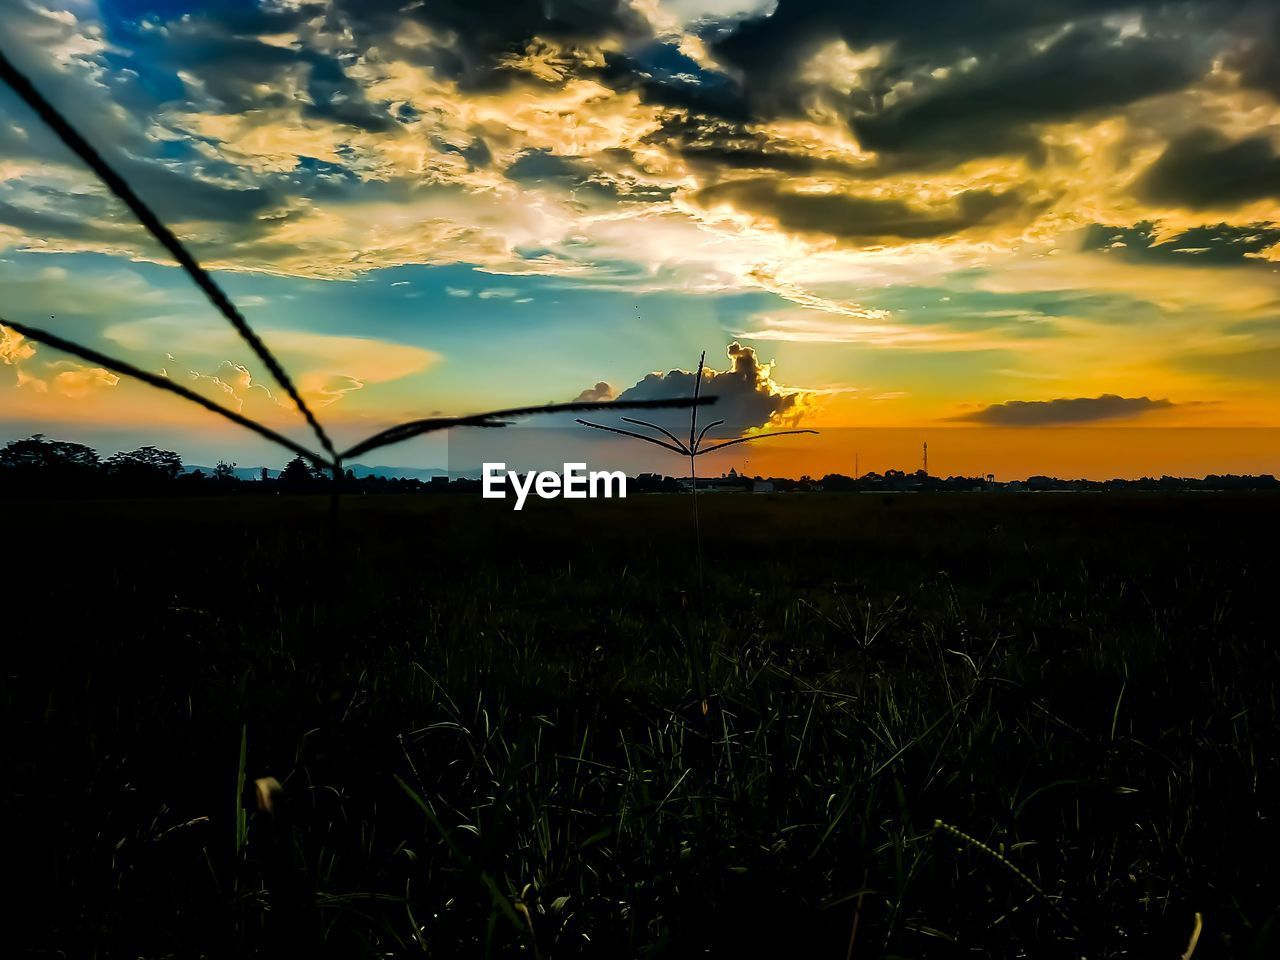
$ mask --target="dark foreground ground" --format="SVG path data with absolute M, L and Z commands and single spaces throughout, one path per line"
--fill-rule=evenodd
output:
M 536 957 L 1182 957 L 1199 914 L 1204 916 L 1195 957 L 1270 958 L 1280 953 L 1277 564 L 1280 496 L 1156 495 L 702 497 L 705 590 L 699 592 L 687 497 L 658 496 L 586 505 L 531 503 L 522 514 L 465 497 L 351 499 L 337 550 L 327 534 L 328 502 L 318 498 L 12 503 L 6 509 L 2 770 L 6 922 L 0 937 L 23 952 L 72 957 L 321 956 Z M 254 781 L 271 776 L 284 785 L 269 814 L 257 809 Z

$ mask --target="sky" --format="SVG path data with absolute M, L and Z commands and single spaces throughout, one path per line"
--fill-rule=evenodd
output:
M 825 439 L 760 441 L 752 455 L 778 473 L 850 468 L 858 446 L 863 469 L 914 468 L 917 439 L 951 452 L 954 469 L 1024 475 L 1058 466 L 1085 475 L 1280 469 L 1280 58 L 1280 6 L 1247 0 L 1180 2 L 925 0 L 912 4 L 802 0 L 332 0 L 328 1 L 0 0 L 0 46 L 216 274 L 338 440 L 353 441 L 402 420 L 551 401 L 683 395 L 705 350 L 724 436 L 791 427 L 817 428 Z M 44 328 L 167 376 L 306 442 L 307 428 L 277 384 L 117 200 L 7 91 L 0 91 L 0 317 Z M 285 455 L 178 399 L 0 330 L 0 441 L 37 432 L 113 449 L 159 442 L 194 462 L 278 463 Z M 378 452 L 381 463 L 425 466 L 439 448 L 420 442 Z

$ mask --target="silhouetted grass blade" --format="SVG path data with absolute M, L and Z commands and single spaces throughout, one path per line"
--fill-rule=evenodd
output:
M 688 448 L 673 434 L 657 424 L 632 418 L 623 417 L 621 419 L 625 422 L 647 427 L 661 433 L 671 439 L 674 444 L 679 448 L 677 451 L 687 455 L 689 452 Z M 722 423 L 725 421 L 715 421 L 715 423 Z
M 649 437 L 635 432 L 620 429 L 590 422 L 579 418 L 575 422 L 586 426 L 655 444 L 678 454 L 688 455 L 688 451 L 681 446 L 676 446 L 653 437 Z
M 819 431 L 811 429 L 796 429 L 781 431 L 773 431 L 766 433 L 754 434 L 720 443 L 709 447 L 699 448 L 698 454 L 707 454 L 734 445 L 772 437 L 801 434 L 810 434 L 817 435 Z
M 285 436 L 235 411 L 231 410 L 176 383 L 172 380 L 143 370 L 125 361 L 110 357 L 95 350 L 66 340 L 53 334 L 16 322 L 0 318 L 0 325 L 12 328 L 31 340 L 95 363 L 121 374 L 135 378 L 153 386 L 173 393 L 256 433 L 300 455 L 323 469 L 330 469 L 333 465 L 324 458 Z
M 427 433 L 458 426 L 499 427 L 506 424 L 496 421 L 535 415 L 607 409 L 632 409 L 681 408 L 714 402 L 714 397 L 700 399 L 684 398 L 632 401 L 580 401 L 505 409 L 478 414 L 455 417 L 432 418 L 410 422 L 389 428 L 362 441 L 340 455 L 341 459 L 347 459 L 375 449 Z
M 0 76 L 55 133 L 63 143 L 91 168 L 113 194 L 123 202 L 135 216 L 183 268 L 204 293 L 211 303 L 231 324 L 294 402 L 329 455 L 336 458 L 336 451 L 323 428 L 305 403 L 285 371 L 237 308 L 195 258 L 128 184 L 44 97 L 0 50 Z

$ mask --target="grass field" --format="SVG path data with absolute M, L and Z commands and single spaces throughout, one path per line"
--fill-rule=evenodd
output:
M 531 502 L 522 513 L 465 496 L 349 498 L 333 541 L 323 497 L 9 503 L 6 546 L 3 803 L 9 942 L 32 953 L 73 957 L 376 956 L 481 957 L 1183 957 L 1199 914 L 1204 917 L 1194 957 L 1276 957 L 1280 879 L 1277 598 L 1280 496 L 1182 495 L 702 496 L 705 586 L 699 590 L 686 497 L 656 496 L 579 504 Z M 269 814 L 256 807 L 254 781 L 271 776 L 284 785 Z

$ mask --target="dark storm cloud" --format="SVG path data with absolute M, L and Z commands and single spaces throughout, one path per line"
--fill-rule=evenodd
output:
M 749 106 L 736 89 L 727 83 L 708 84 L 703 82 L 673 80 L 661 81 L 640 77 L 633 83 L 639 90 L 643 102 L 687 111 L 695 115 L 739 122 L 747 122 L 753 119 L 753 114 Z M 614 88 L 621 91 L 630 88 L 631 83 L 616 83 Z
M 401 0 L 335 0 L 332 7 L 334 17 L 352 30 L 358 44 L 396 50 L 409 61 L 433 66 L 438 72 L 468 86 L 487 86 L 503 82 L 499 66 L 504 57 L 521 53 L 538 38 L 563 44 L 586 43 L 616 36 L 643 38 L 651 34 L 647 20 L 625 0 L 430 0 L 424 3 L 406 4 Z M 434 41 L 425 45 L 403 42 L 405 23 L 411 21 L 429 29 Z
M 646 141 L 678 154 L 688 163 L 707 175 L 743 170 L 776 171 L 780 173 L 811 175 L 827 173 L 855 177 L 868 174 L 870 169 L 808 152 L 802 147 L 775 140 L 746 124 L 685 114 L 665 116 L 659 129 L 647 137 Z
M 454 153 L 465 159 L 471 169 L 484 168 L 489 167 L 493 160 L 492 153 L 484 140 L 478 137 L 466 145 L 460 146 L 449 143 L 436 136 L 431 136 L 431 144 L 442 153 Z
M 0 200 L 0 224 L 14 228 L 30 236 L 73 240 L 118 241 L 128 236 L 129 225 L 98 223 L 79 215 L 35 209 Z
M 425 67 L 468 88 L 499 87 L 514 75 L 503 62 L 546 40 L 572 46 L 613 37 L 648 38 L 649 23 L 624 0 L 436 0 L 408 5 L 398 0 L 337 0 L 330 4 L 306 4 L 292 10 L 211 9 L 165 23 L 162 29 L 144 29 L 134 22 L 120 26 L 144 71 L 152 76 L 167 72 L 175 80 L 178 69 L 198 82 L 206 95 L 228 112 L 237 113 L 287 106 L 293 98 L 291 73 L 299 73 L 307 98 L 302 114 L 373 132 L 385 132 L 407 118 L 390 116 L 387 105 L 367 101 L 362 86 L 350 77 L 346 62 L 307 41 L 307 27 L 319 27 L 335 35 L 349 37 L 356 51 L 375 50 L 379 58 L 397 59 Z M 303 37 L 302 42 L 283 45 L 257 38 L 294 33 Z M 466 157 L 476 165 L 485 165 L 478 157 Z
M 711 42 L 717 53 L 743 69 L 768 70 L 768 65 L 803 55 L 830 38 L 841 38 L 853 48 L 898 40 L 914 53 L 940 49 L 947 50 L 1002 38 L 1012 32 L 1047 26 L 1111 9 L 1138 6 L 1133 0 L 1047 0 L 1037 3 L 1015 3 L 1004 0 L 979 0 L 961 5 L 948 0 L 918 0 L 910 5 L 889 4 L 868 0 L 834 3 L 829 0 L 780 0 L 771 12 L 744 21 L 735 29 Z
M 543 38 L 570 44 L 613 36 L 648 37 L 648 24 L 625 0 L 479 0 L 405 5 L 397 0 L 340 0 L 332 4 L 305 4 L 293 9 L 209 6 L 181 17 L 160 15 L 110 20 L 111 47 L 100 55 L 110 63 L 112 88 L 108 94 L 137 118 L 156 117 L 163 107 L 199 113 L 255 114 L 267 118 L 276 109 L 376 133 L 389 131 L 416 117 L 390 114 L 390 104 L 369 102 L 362 84 L 350 77 L 351 57 L 313 39 L 316 35 L 347 35 L 356 51 L 380 49 L 382 55 L 422 63 L 465 84 L 503 83 L 501 61 Z M 278 225 L 295 197 L 341 198 L 357 185 L 341 166 L 322 171 L 303 158 L 289 176 L 258 172 L 251 177 L 206 153 L 167 156 L 181 144 L 151 139 L 142 123 L 126 123 L 108 112 L 79 109 L 70 113 L 118 169 L 167 220 L 239 223 L 238 240 L 262 232 L 264 222 Z M 94 196 L 66 195 L 53 210 L 27 210 L 23 199 L 6 197 L 0 221 L 41 227 L 41 236 L 81 239 L 102 229 L 79 221 L 106 219 Z M 60 70 L 36 51 L 21 65 L 55 103 L 73 105 L 84 100 L 84 77 Z M 633 189 L 598 180 L 586 166 L 573 172 L 574 185 L 609 198 L 647 199 Z M 32 136 L 14 144 L 13 156 L 65 156 L 45 129 L 36 124 Z M 488 145 L 478 138 L 469 144 L 436 146 L 461 155 L 473 169 L 493 163 Z M 5 16 L 18 35 L 40 35 L 40 18 L 29 10 Z M 12 107 L 0 93 L 0 110 L 26 120 L 24 107 Z M 8 140 L 10 128 L 0 113 L 0 140 Z M 556 185 L 568 185 L 571 173 L 560 170 Z M 427 29 L 416 34 L 407 28 L 412 21 Z
M 774 13 L 748 20 L 711 43 L 716 56 L 741 72 L 745 92 L 758 114 L 798 114 L 812 92 L 800 79 L 806 60 L 825 45 L 841 39 L 854 51 L 884 44 L 884 57 L 841 102 L 849 123 L 863 145 L 882 154 L 886 165 L 943 165 L 970 156 L 1001 152 L 1036 152 L 1040 143 L 1032 126 L 1112 110 L 1153 95 L 1184 88 L 1205 74 L 1224 44 L 1239 46 L 1242 26 L 1236 11 L 1259 8 L 1260 4 L 1223 0 L 1172 4 L 1149 0 L 1053 0 L 1041 3 L 1014 3 L 998 0 L 958 3 L 949 0 L 926 0 L 910 4 L 781 0 Z M 1141 28 L 1133 31 L 1107 15 L 1142 15 Z
M 176 221 L 199 220 L 213 223 L 241 225 L 242 237 L 261 229 L 263 219 L 284 200 L 282 194 L 261 188 L 239 188 L 206 181 L 156 162 L 122 154 L 115 157 L 114 166 L 162 216 Z M 142 240 L 143 234 L 122 205 L 101 191 L 68 193 L 34 184 L 25 191 L 0 200 L 0 224 L 16 228 L 27 235 L 48 240 L 58 239 L 120 243 Z
M 734 209 L 770 219 L 786 230 L 803 233 L 819 233 L 844 239 L 871 239 L 888 237 L 911 240 L 927 239 L 955 233 L 996 220 L 1016 210 L 1020 205 L 1018 194 L 971 190 L 960 193 L 953 206 L 937 209 L 916 209 L 899 200 L 882 200 L 827 193 L 805 193 L 788 190 L 783 182 L 771 179 L 752 179 L 718 184 L 698 192 L 695 199 L 707 208 L 721 202 L 730 204 Z
M 771 170 L 779 173 L 811 175 L 826 173 L 857 174 L 858 170 L 850 165 L 798 152 L 771 148 L 762 137 L 747 140 L 739 145 L 722 144 L 710 145 L 688 145 L 680 148 L 680 155 L 692 165 L 709 170 Z
M 175 171 L 159 163 L 126 155 L 116 158 L 115 167 L 161 215 L 175 221 L 200 220 L 208 222 L 240 225 L 239 234 L 243 237 L 259 231 L 271 211 L 284 201 L 282 194 L 266 189 L 252 188 L 242 189 L 213 183 Z M 33 204 L 19 199 L 0 201 L 0 224 L 14 227 L 26 234 L 47 239 L 132 241 L 141 239 L 143 234 L 120 204 L 101 193 L 61 193 L 35 188 L 31 189 Z
M 890 108 L 853 118 L 850 123 L 865 148 L 893 153 L 916 153 L 924 160 L 1019 150 L 1035 151 L 1040 142 L 1031 124 L 1065 121 L 1093 111 L 1113 109 L 1149 96 L 1182 88 L 1201 76 L 1210 65 L 1211 51 L 1168 37 L 1118 39 L 1114 30 L 1101 27 L 1075 27 L 1042 49 L 1023 47 L 991 54 L 974 68 L 937 83 L 923 85 L 921 94 L 908 96 Z
M 594 164 L 579 157 L 563 156 L 539 149 L 523 151 L 504 172 L 510 180 L 529 185 L 543 184 L 556 186 L 568 191 L 579 200 L 594 198 L 607 201 L 634 202 L 655 202 L 668 199 L 673 190 L 639 183 L 630 177 L 606 175 Z M 622 151 L 615 157 L 624 164 L 630 156 Z
M 972 155 L 1015 151 L 1035 154 L 1042 149 L 1035 124 L 1066 120 L 1093 112 L 1114 110 L 1144 97 L 1184 87 L 1202 75 L 1224 43 L 1222 36 L 1264 5 L 1238 0 L 1168 3 L 1161 0 L 1050 0 L 1040 2 L 925 0 L 909 5 L 821 0 L 781 0 L 768 15 L 703 24 L 702 31 L 725 73 L 694 60 L 668 39 L 657 40 L 647 19 L 625 0 L 443 0 L 407 5 L 398 0 L 337 0 L 332 4 L 271 11 L 214 11 L 168 24 L 163 39 L 136 37 L 141 47 L 150 43 L 201 80 L 209 94 L 232 111 L 254 109 L 284 95 L 264 92 L 290 70 L 306 70 L 308 114 L 375 131 L 398 122 L 386 114 L 387 105 L 368 103 L 339 60 L 301 44 L 283 48 L 254 38 L 317 23 L 352 36 L 356 47 L 420 64 L 471 89 L 504 85 L 515 76 L 510 62 L 543 41 L 559 45 L 556 69 L 594 78 L 618 91 L 636 90 L 644 102 L 672 109 L 650 141 L 677 152 L 713 181 L 717 172 L 760 170 L 782 174 L 867 176 L 872 173 L 769 143 L 749 126 L 781 114 L 800 114 L 811 89 L 801 77 L 807 56 L 836 39 L 858 50 L 884 43 L 887 54 L 847 95 L 836 97 L 850 127 L 864 146 L 880 154 L 880 169 L 949 165 Z M 618 43 L 598 60 L 577 57 L 570 48 L 608 40 Z M 1139 31 L 1105 17 L 1142 14 Z M 1258 14 L 1269 30 L 1278 19 Z
M 1235 205 L 1267 197 L 1280 197 L 1280 158 L 1269 136 L 1258 136 L 1231 142 L 1211 129 L 1200 129 L 1172 142 L 1136 185 L 1139 196 L 1146 201 L 1194 208 Z
M 313 103 L 304 110 L 305 115 L 322 118 L 371 132 L 386 132 L 397 123 L 385 113 L 384 108 L 368 103 L 361 87 L 350 79 L 337 61 L 329 57 L 313 55 L 305 57 L 310 67 L 307 89 Z
M 143 118 L 158 105 L 146 93 L 155 80 L 133 69 L 135 64 L 146 70 L 160 69 L 141 55 L 122 59 L 107 91 L 87 81 L 80 72 L 61 69 L 32 44 L 11 47 L 18 66 L 55 105 L 66 111 L 79 130 L 105 155 L 107 160 L 164 218 L 177 222 L 198 220 L 255 227 L 261 219 L 283 205 L 290 187 L 281 180 L 249 184 L 245 175 L 228 164 L 202 156 L 185 143 L 155 140 L 136 119 Z M 123 207 L 100 191 L 45 190 L 35 183 L 26 189 L 37 201 L 15 190 L 1 194 L 0 221 L 37 237 L 54 239 L 123 241 L 131 221 Z M 52 160 L 80 170 L 81 165 L 43 123 L 35 122 L 29 109 L 7 90 L 0 90 L 0 153 L 9 159 L 47 164 Z M 39 35 L 40 23 L 37 13 L 19 8 L 6 15 L 5 23 L 16 36 Z M 114 102 L 128 111 L 109 108 Z
M 297 71 L 308 99 L 303 111 L 307 115 L 374 132 L 386 131 L 394 124 L 381 105 L 367 103 L 362 87 L 351 79 L 335 57 L 302 44 L 279 45 L 256 38 L 298 29 L 315 8 L 296 11 L 251 15 L 244 11 L 211 10 L 199 16 L 187 17 L 166 24 L 163 30 L 138 30 L 130 34 L 135 56 L 119 66 L 133 68 L 136 63 L 154 83 L 159 73 L 176 80 L 178 72 L 196 81 L 204 94 L 216 102 L 224 112 L 237 113 L 284 107 L 292 101 L 289 73 Z
M 1240 34 L 1246 38 L 1245 46 L 1230 62 L 1240 70 L 1242 81 L 1248 86 L 1266 91 L 1280 100 L 1280 10 L 1273 5 L 1260 5 L 1250 9 L 1248 14 L 1239 25 Z
M 268 189 L 225 186 L 178 172 L 158 163 L 131 159 L 117 166 L 158 209 L 175 220 L 196 219 L 217 222 L 240 223 L 252 221 L 282 201 L 282 195 Z
M 301 62 L 297 51 L 247 38 L 223 35 L 205 21 L 179 24 L 165 38 L 158 38 L 149 46 L 161 62 L 167 62 L 199 81 L 206 93 L 226 111 L 235 113 L 284 105 L 289 100 L 280 83 L 286 70 Z M 264 93 L 262 87 L 272 88 Z
M 739 86 L 729 76 L 708 70 L 683 54 L 670 44 L 654 44 L 633 56 L 615 52 L 606 53 L 604 67 L 592 72 L 597 78 L 619 92 L 634 90 L 638 92 L 643 102 L 685 111 L 690 115 L 740 123 L 749 122 L 753 117 L 753 113 Z
M 945 169 L 974 156 L 1006 151 L 1059 160 L 1042 141 L 1041 124 L 1121 114 L 1130 102 L 1197 82 L 1215 58 L 1263 86 L 1279 20 L 1264 4 L 1242 0 L 1047 0 L 1043 2 L 924 0 L 906 6 L 860 0 L 781 0 L 770 14 L 696 25 L 713 57 L 695 57 L 688 37 L 661 36 L 630 0 L 335 0 L 291 7 L 250 4 L 111 21 L 102 51 L 84 59 L 103 69 L 96 103 L 117 102 L 125 113 L 87 107 L 85 129 L 166 218 L 241 224 L 238 240 L 259 233 L 308 201 L 380 198 L 384 188 L 360 161 L 362 137 L 327 151 L 328 166 L 305 156 L 284 176 L 276 165 L 236 167 L 238 144 L 220 150 L 218 129 L 249 130 L 301 117 L 404 138 L 424 137 L 437 153 L 457 153 L 471 170 L 502 164 L 509 179 L 560 194 L 578 207 L 669 200 L 677 191 L 703 205 L 724 203 L 793 232 L 866 243 L 938 238 L 1004 222 L 1022 225 L 1058 200 L 1033 184 L 960 192 L 950 203 L 925 206 L 899 189 L 876 190 L 863 186 L 898 170 Z M 369 89 L 398 89 L 390 65 L 420 65 L 468 94 L 512 85 L 555 86 L 571 78 L 589 78 L 659 109 L 638 139 L 568 157 L 569 146 L 540 141 L 510 162 L 513 141 L 482 124 L 436 135 L 448 108 L 381 102 Z M 1214 198 L 1272 196 L 1278 160 L 1259 137 L 1235 143 L 1174 143 L 1139 186 L 1146 196 L 1208 207 Z M 73 103 L 86 78 L 46 60 L 34 77 L 58 102 Z M 845 78 L 836 56 L 811 69 L 811 55 L 842 39 L 858 55 Z M 234 124 L 191 128 L 186 116 L 237 113 Z M 38 129 L 30 145 L 17 145 L 15 156 L 55 155 Z M 39 17 L 21 10 L 4 18 L 32 22 L 15 34 L 40 36 Z M 822 178 L 830 192 L 806 192 L 800 178 Z M 866 152 L 860 154 L 833 124 L 845 123 Z M 769 124 L 778 117 L 801 118 L 824 135 L 795 124 Z M 68 195 L 51 212 L 62 215 L 82 202 Z M 630 108 L 630 101 L 602 99 L 610 108 Z M 26 199 L 0 194 L 19 209 Z M 325 132 L 339 142 L 348 131 Z
M 1110 255 L 1133 261 L 1175 263 L 1181 266 L 1242 264 L 1261 269 L 1270 269 L 1266 261 L 1257 259 L 1258 254 L 1280 242 L 1280 228 L 1270 223 L 1261 223 L 1239 226 L 1222 223 L 1195 227 L 1159 242 L 1153 223 L 1145 222 L 1127 227 L 1093 225 L 1086 230 L 1083 248 L 1087 250 L 1106 250 Z
M 594 174 L 596 169 L 593 165 L 579 158 L 560 155 L 541 149 L 523 151 L 507 168 L 505 173 L 508 178 L 525 183 L 554 182 L 572 186 L 582 184 Z
M 780 0 L 773 12 L 744 22 L 711 43 L 716 53 L 755 80 L 777 81 L 794 72 L 794 67 L 824 43 L 840 38 L 854 50 L 884 43 L 894 43 L 893 67 L 899 70 L 924 64 L 939 65 L 967 54 L 979 56 L 1014 46 L 1034 34 L 1115 13 L 1141 12 L 1164 9 L 1190 16 L 1202 10 L 1223 12 L 1249 5 L 1242 0 L 1210 0 L 1201 4 L 1170 4 L 1162 0 L 1043 0 L 1033 3 L 990 0 L 957 3 L 952 0 L 919 0 L 910 4 L 892 4 L 869 0 L 835 3 L 826 0 Z
M 1074 424 L 1137 416 L 1156 410 L 1170 408 L 1176 405 L 1167 399 L 1153 400 L 1147 397 L 1128 398 L 1112 394 L 1105 394 L 1095 398 L 1062 398 L 1045 401 L 1023 401 L 1015 400 L 993 405 L 953 419 L 996 426 L 1041 426 Z
M 838 4 L 823 0 L 781 0 L 772 12 L 729 25 L 709 40 L 710 49 L 741 78 L 733 92 L 755 119 L 804 114 L 815 94 L 840 109 L 862 146 L 878 153 L 880 169 L 944 168 L 968 157 L 1014 151 L 1039 158 L 1044 151 L 1037 125 L 1112 113 L 1140 100 L 1185 88 L 1207 75 L 1217 57 L 1239 66 L 1246 82 L 1280 93 L 1280 13 L 1258 0 L 1201 0 L 1175 4 L 1160 0 L 1048 0 L 1044 3 L 1012 3 L 1008 0 L 924 0 L 911 4 L 890 4 L 861 0 Z M 804 77 L 806 65 L 825 46 L 841 40 L 854 51 L 883 46 L 881 59 L 863 72 L 847 95 L 816 89 Z M 785 157 L 751 157 L 766 152 L 750 141 L 734 148 L 691 146 L 690 155 L 724 164 L 805 173 Z M 1227 160 L 1257 161 L 1252 154 Z

